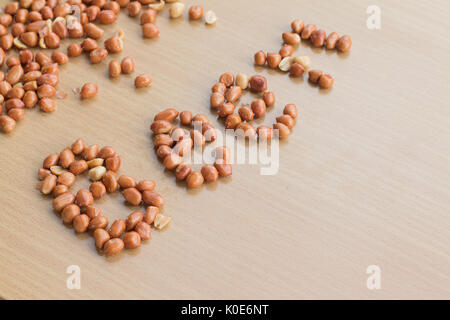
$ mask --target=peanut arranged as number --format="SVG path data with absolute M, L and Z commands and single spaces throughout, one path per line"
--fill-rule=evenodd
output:
M 86 146 L 84 139 L 77 139 L 71 146 L 64 149 L 58 154 L 51 154 L 43 160 L 43 167 L 38 170 L 38 178 L 42 180 L 40 184 L 40 192 L 45 195 L 53 195 L 52 207 L 56 212 L 60 212 L 63 223 L 72 225 L 76 233 L 91 231 L 97 248 L 107 255 L 118 254 L 123 248 L 137 248 L 142 242 L 151 238 L 151 226 L 158 229 L 164 228 L 170 223 L 171 219 L 161 214 L 159 210 L 164 204 L 164 199 L 159 193 L 155 192 L 155 182 L 151 180 L 142 180 L 138 182 L 132 177 L 125 175 L 120 175 L 118 179 L 116 173 L 120 166 L 120 157 L 112 146 L 107 146 L 100 148 L 96 145 Z M 93 206 L 95 199 L 100 199 L 108 192 L 115 192 L 120 188 L 127 203 L 137 206 L 142 204 L 146 205 L 145 215 L 140 211 L 136 211 L 129 215 L 126 221 L 121 219 L 114 221 L 107 232 L 109 222 L 107 217 L 102 214 L 101 209 Z M 76 176 L 89 169 L 91 183 L 89 190 L 85 189 L 78 190 L 75 195 L 68 190 L 74 184 Z M 175 119 L 179 112 L 172 108 L 159 113 L 155 118 L 160 119 Z

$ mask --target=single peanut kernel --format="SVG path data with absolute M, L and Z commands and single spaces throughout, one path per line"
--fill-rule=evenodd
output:
M 96 84 L 92 83 L 87 83 L 83 85 L 80 92 L 80 96 L 82 99 L 86 99 L 94 97 L 97 93 L 98 91 L 98 87 Z
M 105 175 L 106 171 L 107 171 L 105 167 L 101 166 L 98 166 L 91 169 L 90 169 L 88 174 L 91 181 L 97 181 L 101 179 Z
M 135 87 L 137 88 L 141 88 L 150 86 L 152 82 L 152 78 L 149 75 L 145 74 L 141 74 L 135 78 Z
M 169 14 L 171 18 L 176 18 L 180 17 L 183 13 L 185 7 L 184 3 L 180 2 L 174 2 L 169 9 Z
M 236 76 L 236 85 L 238 86 L 243 90 L 247 89 L 249 84 L 249 78 L 246 74 L 240 73 Z
M 205 23 L 209 25 L 215 24 L 217 20 L 217 17 L 214 11 L 210 10 L 206 12 L 205 17 Z

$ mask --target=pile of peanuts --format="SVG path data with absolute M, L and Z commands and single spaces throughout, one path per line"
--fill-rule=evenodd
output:
M 200 172 L 192 170 L 191 166 L 183 161 L 182 157 L 189 154 L 194 145 L 203 147 L 206 143 L 214 141 L 217 137 L 215 129 L 205 114 L 197 114 L 194 117 L 190 111 L 182 111 L 180 114 L 175 108 L 169 108 L 156 114 L 150 128 L 154 135 L 154 144 L 157 156 L 161 159 L 166 169 L 174 171 L 177 181 L 186 181 L 187 188 L 198 188 L 205 182 L 215 182 L 220 177 L 232 176 L 232 167 L 230 163 L 230 152 L 229 148 L 225 146 L 217 147 L 215 151 L 216 159 L 214 164 L 206 164 L 202 167 Z M 181 127 L 174 127 L 173 122 L 177 120 L 179 115 L 180 124 L 184 126 L 193 126 L 198 125 L 202 131 L 192 129 L 189 131 Z
M 275 96 L 273 92 L 267 90 L 267 80 L 264 76 L 258 75 L 254 75 L 250 78 L 246 75 L 241 73 L 237 75 L 235 81 L 233 73 L 228 72 L 221 75 L 218 82 L 212 87 L 212 93 L 210 97 L 210 104 L 211 108 L 216 109 L 219 117 L 225 118 L 225 127 L 228 129 L 235 129 L 237 134 L 242 134 L 247 138 L 252 138 L 257 135 L 260 139 L 270 140 L 274 137 L 273 129 L 277 129 L 279 138 L 287 138 L 295 124 L 295 119 L 298 115 L 296 104 L 287 104 L 283 111 L 283 115 L 276 118 L 276 123 L 273 124 L 273 128 L 262 125 L 255 129 L 250 122 L 265 115 L 267 108 L 275 105 Z M 249 89 L 255 92 L 261 94 L 261 97 L 251 102 L 251 105 L 242 104 L 237 113 L 234 113 L 236 107 L 234 103 L 238 102 L 242 95 L 242 90 Z
M 5 133 L 10 133 L 16 128 L 16 122 L 22 120 L 25 115 L 25 109 L 31 109 L 38 105 L 40 110 L 47 113 L 52 112 L 56 109 L 55 101 L 51 98 L 60 96 L 57 93 L 56 87 L 59 81 L 59 64 L 66 63 L 66 60 L 60 58 L 65 56 L 62 52 L 56 51 L 53 53 L 51 58 L 41 52 L 34 53 L 28 49 L 21 50 L 18 56 L 12 56 L 7 57 L 4 50 L 5 46 L 0 47 L 0 67 L 5 63 L 8 69 L 6 74 L 0 70 L 0 130 Z M 0 43 L 5 44 L 3 39 L 11 35 L 5 35 L 0 38 Z M 0 34 L 2 27 L 0 23 Z M 4 110 L 6 114 L 2 114 Z
M 159 208 L 165 204 L 162 196 L 154 191 L 156 184 L 151 180 L 142 180 L 138 182 L 132 177 L 125 175 L 121 175 L 117 178 L 117 173 L 121 164 L 121 159 L 113 147 L 107 146 L 101 148 L 97 145 L 85 146 L 83 139 L 78 139 L 71 146 L 64 149 L 58 154 L 52 154 L 45 158 L 43 165 L 38 171 L 38 176 L 41 181 L 39 187 L 42 194 L 47 195 L 53 195 L 52 207 L 56 212 L 60 212 L 62 220 L 65 224 L 71 224 L 77 233 L 92 231 L 96 247 L 107 255 L 112 255 L 118 253 L 124 248 L 136 248 L 140 246 L 142 240 L 148 240 L 151 236 L 151 224 L 157 229 L 163 229 L 170 224 L 171 218 L 160 213 Z M 126 220 L 121 219 L 115 220 L 107 232 L 108 218 L 104 216 L 99 208 L 93 206 L 94 199 L 100 199 L 107 193 L 117 192 L 120 187 L 125 201 L 134 206 L 146 204 L 145 214 L 140 211 L 136 211 L 130 214 Z M 69 191 L 77 176 L 87 171 L 91 182 L 89 189 L 81 189 L 75 194 Z
M 301 20 L 296 19 L 291 24 L 292 32 L 283 32 L 282 37 L 284 43 L 278 52 L 268 52 L 267 54 L 261 50 L 254 54 L 254 61 L 255 65 L 262 66 L 266 65 L 274 69 L 278 68 L 282 71 L 287 72 L 294 77 L 302 76 L 310 66 L 310 58 L 307 56 L 300 56 L 292 57 L 294 50 L 294 46 L 297 46 L 301 40 L 310 40 L 313 46 L 318 47 L 324 47 L 331 50 L 336 48 L 338 51 L 345 52 L 350 50 L 352 43 L 351 39 L 348 35 L 340 36 L 335 32 L 333 32 L 327 36 L 324 30 L 317 30 L 317 26 L 313 24 L 306 24 Z M 330 88 L 334 85 L 334 80 L 332 76 L 319 70 L 310 70 L 308 73 L 310 83 L 318 84 L 321 88 L 326 89 Z

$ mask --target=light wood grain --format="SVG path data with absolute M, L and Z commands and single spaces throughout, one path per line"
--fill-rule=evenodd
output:
M 82 299 L 267 298 L 303 299 L 308 298 L 450 298 L 450 177 L 449 40 L 449 2 L 441 0 L 430 4 L 420 1 L 274 1 L 264 0 L 230 1 L 209 0 L 197 2 L 216 12 L 219 19 L 216 26 L 210 27 L 185 19 L 169 20 L 167 9 L 157 19 L 162 34 L 155 40 L 142 40 L 138 21 L 122 13 L 116 25 L 106 28 L 106 36 L 121 27 L 126 34 L 124 56 L 131 55 L 136 59 L 136 73 L 150 73 L 154 81 L 151 89 L 135 91 L 132 75 L 113 80 L 106 78 L 106 64 L 91 66 L 84 57 L 72 59 L 70 64 L 61 68 L 61 89 L 68 93 L 68 99 L 57 101 L 57 111 L 49 116 L 30 110 L 12 135 L 0 135 L 0 296 L 7 299 L 35 298 Z M 277 98 L 277 106 L 265 118 L 270 124 L 286 103 L 294 102 L 299 106 L 300 118 L 289 141 L 280 146 L 280 172 L 274 176 L 260 176 L 258 166 L 235 165 L 232 179 L 196 192 L 188 192 L 163 170 L 153 151 L 148 127 L 155 113 L 170 106 L 211 114 L 208 105 L 210 88 L 224 71 L 265 74 Z M 106 258 L 97 254 L 91 237 L 75 235 L 51 210 L 50 201 L 43 198 L 35 188 L 37 169 L 46 155 L 58 151 L 82 136 L 89 144 L 113 145 L 123 158 L 122 172 L 138 178 L 153 178 L 166 199 L 165 213 L 174 219 L 168 231 L 153 234 L 152 240 L 134 252 L 126 251 L 115 257 Z M 284 74 L 252 66 L 253 53 L 259 50 L 279 50 L 281 33 L 288 30 L 293 17 L 317 24 L 325 30 L 352 35 L 353 48 L 347 56 L 314 49 L 302 43 L 296 52 L 311 57 L 314 68 L 322 69 L 335 76 L 335 86 L 330 92 L 321 92 L 305 80 L 295 80 Z M 111 219 L 122 217 L 131 212 L 119 195 L 98 203 Z M 93 100 L 80 102 L 71 90 L 88 81 L 99 83 L 99 95 Z M 376 32 L 366 28 L 366 7 L 376 3 L 382 10 L 382 28 Z M 371 291 L 366 288 L 366 268 L 374 263 L 382 269 L 382 289 Z M 82 269 L 82 290 L 66 289 L 66 268 L 74 263 Z M 86 186 L 88 181 L 78 181 L 77 187 Z

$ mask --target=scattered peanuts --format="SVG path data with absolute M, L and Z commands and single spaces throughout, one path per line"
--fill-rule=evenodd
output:
M 40 192 L 44 195 L 53 195 L 52 207 L 56 212 L 60 212 L 63 223 L 72 225 L 75 232 L 80 233 L 92 230 L 96 248 L 106 255 L 118 254 L 124 248 L 137 248 L 142 242 L 151 238 L 151 226 L 159 230 L 166 227 L 172 219 L 161 214 L 159 209 L 165 204 L 162 196 L 155 192 L 155 183 L 150 180 L 142 180 L 138 182 L 130 176 L 122 175 L 117 179 L 116 171 L 120 168 L 120 158 L 114 148 L 110 146 L 100 148 L 96 145 L 86 146 L 84 140 L 78 139 L 71 146 L 64 149 L 58 154 L 49 155 L 43 162 L 43 168 L 38 169 L 38 178 L 42 180 L 40 184 Z M 102 214 L 100 208 L 93 206 L 95 200 L 100 199 L 108 192 L 119 191 L 119 186 L 125 200 L 132 205 L 146 205 L 145 215 L 140 211 L 136 211 L 129 215 L 126 221 L 121 219 L 114 221 L 108 231 L 108 218 Z M 74 183 L 77 175 L 81 174 L 89 168 L 88 174 L 91 182 L 89 189 L 82 189 L 74 194 L 68 190 Z

